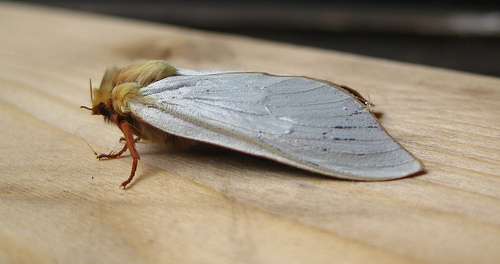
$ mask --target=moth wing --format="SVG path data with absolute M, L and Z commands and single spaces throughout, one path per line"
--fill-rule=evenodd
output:
M 197 70 L 180 68 L 176 68 L 176 74 L 180 76 L 189 76 L 208 75 L 218 74 L 233 73 L 248 73 L 249 71 L 228 70 Z
M 168 77 L 141 89 L 142 94 L 151 99 L 149 103 L 131 103 L 131 111 L 148 123 L 166 132 L 183 137 L 213 144 L 274 160 L 300 168 L 326 175 L 342 178 L 365 180 L 380 180 L 404 177 L 422 170 L 422 164 L 394 140 L 383 128 L 363 104 L 350 93 L 336 84 L 304 77 L 250 72 L 223 71 L 213 72 L 180 69 L 177 76 Z

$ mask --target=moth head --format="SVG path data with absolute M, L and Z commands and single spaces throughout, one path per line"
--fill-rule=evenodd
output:
M 113 68 L 107 69 L 104 75 L 99 88 L 92 88 L 92 83 L 90 86 L 92 107 L 81 106 L 84 108 L 92 111 L 93 115 L 103 115 L 107 121 L 114 114 L 123 114 L 129 111 L 128 106 L 128 102 L 132 100 L 139 100 L 139 89 L 159 80 L 176 74 L 176 69 L 165 61 L 157 60 L 141 61 L 122 68 Z
M 115 85 L 114 80 L 114 76 L 117 70 L 116 68 L 112 68 L 107 70 L 106 71 L 99 88 L 92 88 L 92 83 L 90 80 L 90 92 L 92 107 L 82 106 L 80 107 L 86 109 L 91 110 L 93 115 L 102 115 L 106 120 L 110 120 L 111 116 L 114 112 L 112 104 L 112 90 Z

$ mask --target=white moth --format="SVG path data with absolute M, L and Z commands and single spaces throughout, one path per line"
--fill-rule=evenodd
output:
M 422 170 L 424 166 L 391 137 L 382 127 L 368 108 L 372 105 L 365 100 L 355 90 L 326 81 L 306 77 L 242 71 L 206 71 L 175 68 L 163 61 L 144 61 L 122 68 L 107 70 L 99 89 L 92 89 L 92 108 L 84 107 L 113 121 L 124 133 L 127 145 L 119 152 L 98 157 L 116 158 L 128 148 L 134 160 L 131 176 L 122 184 L 123 188 L 131 181 L 135 173 L 139 156 L 135 148 L 135 136 L 156 142 L 184 145 L 190 140 L 201 141 L 273 160 L 309 171 L 340 178 L 359 180 L 384 180 L 400 178 L 414 174 Z

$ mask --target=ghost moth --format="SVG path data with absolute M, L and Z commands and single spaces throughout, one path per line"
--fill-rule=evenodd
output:
M 124 188 L 132 181 L 140 158 L 135 146 L 136 139 L 142 139 L 158 143 L 187 146 L 195 141 L 208 143 L 273 160 L 312 172 L 339 178 L 358 180 L 385 180 L 405 177 L 423 170 L 423 165 L 391 137 L 383 128 L 369 109 L 371 104 L 353 89 L 323 80 L 300 76 L 241 71 L 207 71 L 176 68 L 161 60 L 138 62 L 122 68 L 113 68 L 106 70 L 99 88 L 91 88 L 92 107 L 81 107 L 91 110 L 93 115 L 103 115 L 105 119 L 116 124 L 124 134 L 125 144 L 122 150 L 98 156 L 98 158 L 115 158 L 121 155 L 128 149 L 133 159 L 131 174 L 120 186 Z

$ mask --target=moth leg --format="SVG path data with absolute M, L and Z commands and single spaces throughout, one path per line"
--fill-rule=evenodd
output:
M 135 141 L 136 143 L 140 141 L 141 140 L 143 139 L 141 137 L 137 137 L 134 139 L 134 143 Z M 125 137 L 121 137 L 119 140 L 120 144 L 121 142 L 126 140 Z
M 135 174 L 137 167 L 138 161 L 140 158 L 138 153 L 135 147 L 135 140 L 133 136 L 133 132 L 132 127 L 130 123 L 126 121 L 122 121 L 119 125 L 120 128 L 124 134 L 126 143 L 123 150 L 121 151 L 125 151 L 128 148 L 133 159 L 133 161 L 131 173 L 128 179 L 121 184 L 120 188 L 125 188 L 132 180 Z
M 98 156 L 97 155 L 97 159 L 106 158 L 111 159 L 119 157 L 121 155 L 127 150 L 128 146 L 125 144 L 122 150 L 116 153 L 113 152 L 115 151 L 112 151 L 108 154 L 102 154 Z

